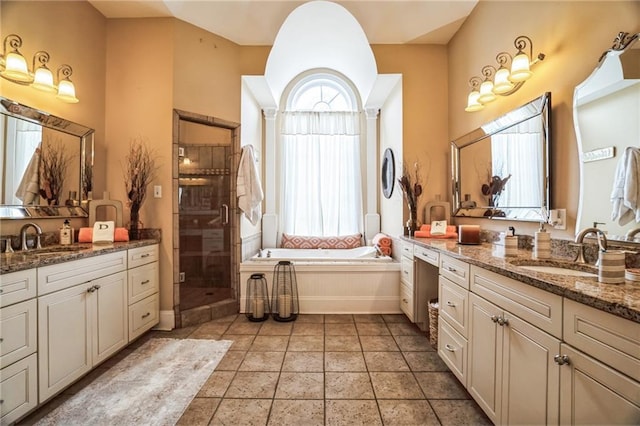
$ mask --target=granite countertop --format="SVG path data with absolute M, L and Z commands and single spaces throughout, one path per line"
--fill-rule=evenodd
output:
M 57 245 L 44 247 L 43 249 L 33 249 L 25 252 L 19 251 L 11 253 L 2 253 L 0 256 L 0 275 L 13 272 L 71 261 L 105 254 L 159 243 L 160 239 L 148 239 L 125 242 L 117 242 L 110 244 L 74 244 L 66 246 Z
M 403 237 L 402 240 L 409 241 L 426 248 L 431 248 L 467 263 L 475 265 L 499 274 L 570 299 L 636 322 L 640 322 L 640 283 L 627 280 L 624 284 L 606 284 L 598 282 L 597 277 L 581 277 L 540 272 L 523 269 L 517 265 L 530 264 L 529 261 L 540 262 L 532 259 L 532 251 L 519 248 L 517 256 L 509 257 L 504 257 L 504 247 L 488 243 L 483 243 L 479 245 L 460 245 L 454 240 Z M 542 262 L 546 265 L 573 263 L 573 259 L 554 257 Z M 580 265 L 579 269 L 597 274 L 597 268 L 592 265 Z

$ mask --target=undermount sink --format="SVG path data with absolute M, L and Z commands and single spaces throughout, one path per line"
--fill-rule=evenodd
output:
M 547 260 L 525 259 L 515 259 L 509 263 L 519 268 L 535 272 L 554 274 L 559 275 L 583 277 L 597 277 L 597 269 L 591 265 L 567 262 L 566 260 L 557 260 L 551 259 Z
M 53 255 L 73 252 L 77 252 L 83 249 L 85 247 L 71 246 L 53 246 L 49 247 L 45 247 L 40 249 L 32 249 L 25 252 L 25 254 L 32 254 L 40 256 Z
M 539 265 L 522 265 L 524 266 L 519 266 L 520 268 L 536 272 L 540 272 L 561 275 L 573 276 L 586 277 L 597 277 L 597 274 L 590 272 L 579 270 L 566 268 L 557 266 Z

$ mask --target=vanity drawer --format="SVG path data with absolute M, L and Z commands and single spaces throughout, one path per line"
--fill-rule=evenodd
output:
M 158 262 L 152 263 L 128 270 L 128 304 L 133 304 L 153 294 L 158 292 L 159 284 L 159 279 Z
M 468 309 L 469 291 L 464 289 L 448 280 L 448 279 L 440 275 L 439 282 L 439 301 L 440 309 L 439 313 L 442 318 L 446 319 L 449 324 L 459 333 L 464 337 L 468 337 Z
M 467 383 L 467 367 L 468 341 L 449 325 L 446 320 L 438 321 L 439 330 L 438 335 L 438 353 L 440 357 L 466 389 Z
M 159 302 L 158 295 L 157 293 L 130 306 L 129 307 L 129 341 L 133 340 L 157 324 L 159 320 Z
M 494 303 L 501 308 L 558 338 L 562 338 L 562 297 L 557 295 L 473 265 L 471 265 L 471 291 Z
M 158 261 L 159 253 L 159 249 L 158 244 L 155 244 L 147 246 L 139 247 L 128 250 L 128 268 L 134 268 L 146 264 Z
M 27 301 L 0 309 L 0 337 L 2 340 L 0 347 L 0 368 L 5 367 L 33 353 L 37 350 L 37 302 L 35 298 Z
M 401 248 L 402 256 L 410 258 L 413 258 L 414 244 L 405 241 L 403 242 L 402 243 Z
M 454 283 L 463 287 L 464 288 L 469 289 L 469 277 L 470 265 L 462 261 L 441 254 L 440 259 L 439 274 L 445 277 Z
M 640 382 L 640 324 L 568 299 L 564 299 L 564 341 L 634 379 Z
M 414 269 L 414 260 L 402 256 L 401 263 L 401 279 L 406 285 L 411 286 L 411 290 L 413 291 Z
M 37 290 L 37 271 L 35 268 L 29 269 L 0 275 L 0 307 L 8 306 L 12 304 L 20 302 L 35 297 Z
M 400 308 L 406 315 L 411 322 L 414 322 L 414 310 L 413 291 L 408 287 L 402 283 L 400 287 Z
M 426 262 L 435 266 L 439 266 L 439 254 L 437 251 L 425 248 L 415 244 L 414 249 L 414 256 Z
M 0 394 L 3 401 L 0 405 L 0 424 L 7 425 L 12 423 L 22 417 L 37 406 L 38 402 L 37 393 L 37 355 L 33 354 L 25 358 L 16 362 L 9 366 L 0 370 Z
M 102 277 L 126 270 L 127 256 L 127 251 L 124 250 L 116 252 L 97 256 L 38 268 L 38 295 L 42 295 L 68 288 Z

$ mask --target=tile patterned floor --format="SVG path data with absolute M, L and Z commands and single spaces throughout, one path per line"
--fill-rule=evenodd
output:
M 233 340 L 232 346 L 180 419 L 179 425 L 479 425 L 492 424 L 440 359 L 422 332 L 402 315 L 300 315 L 295 322 L 281 323 L 270 320 L 260 323 L 249 322 L 244 315 L 233 315 L 196 326 L 165 332 L 151 332 L 143 339 L 159 337 L 215 339 Z M 90 381 L 88 377 L 26 419 L 26 425 L 42 416 Z M 103 371 L 135 348 L 130 347 L 98 369 Z

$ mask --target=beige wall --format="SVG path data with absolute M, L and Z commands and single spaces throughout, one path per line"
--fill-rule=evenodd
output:
M 419 161 L 422 171 L 422 183 L 424 191 L 418 202 L 419 221 L 423 222 L 424 208 L 426 203 L 435 199 L 436 194 L 441 194 L 443 200 L 449 198 L 448 158 L 447 99 L 447 83 L 448 79 L 447 50 L 445 46 L 427 45 L 373 45 L 372 47 L 377 64 L 379 74 L 402 73 L 403 91 L 402 95 L 403 105 L 403 158 L 399 160 L 411 164 Z M 408 210 L 405 206 L 404 218 L 408 218 Z M 397 176 L 403 171 L 401 167 Z
M 554 231 L 554 237 L 573 238 L 579 191 L 578 155 L 572 115 L 573 88 L 591 74 L 601 53 L 610 47 L 618 31 L 640 32 L 640 1 L 618 2 L 531 1 L 515 2 L 481 1 L 449 44 L 449 111 L 448 118 L 450 139 L 455 138 L 549 90 L 552 94 L 552 135 L 551 160 L 552 207 L 567 209 L 568 226 L 566 231 Z M 534 54 L 544 52 L 548 57 L 533 68 L 534 76 L 516 93 L 507 97 L 501 97 L 480 112 L 468 113 L 464 111 L 469 90 L 468 83 L 469 78 L 480 73 L 482 66 L 494 63 L 496 54 L 502 51 L 514 53 L 513 40 L 520 35 L 527 35 L 533 40 Z M 480 220 L 481 226 L 501 230 L 510 224 L 500 221 Z M 537 226 L 531 224 L 515 223 L 518 233 L 532 234 Z M 442 141 L 442 151 L 446 144 Z
M 101 158 L 106 164 L 107 170 L 104 180 L 112 198 L 125 202 L 124 224 L 129 223 L 129 210 L 126 205 L 127 197 L 124 184 L 123 169 L 129 145 L 133 139 L 143 140 L 156 154 L 157 174 L 151 185 L 162 185 L 163 198 L 153 198 L 153 187 L 148 188 L 147 195 L 140 212 L 140 218 L 145 228 L 162 228 L 163 236 L 160 251 L 160 310 L 169 310 L 173 309 L 172 194 L 172 120 L 174 68 L 174 34 L 176 21 L 172 19 L 109 19 L 107 27 L 107 40 L 106 95 L 104 99 L 106 107 L 106 140 L 104 154 Z

